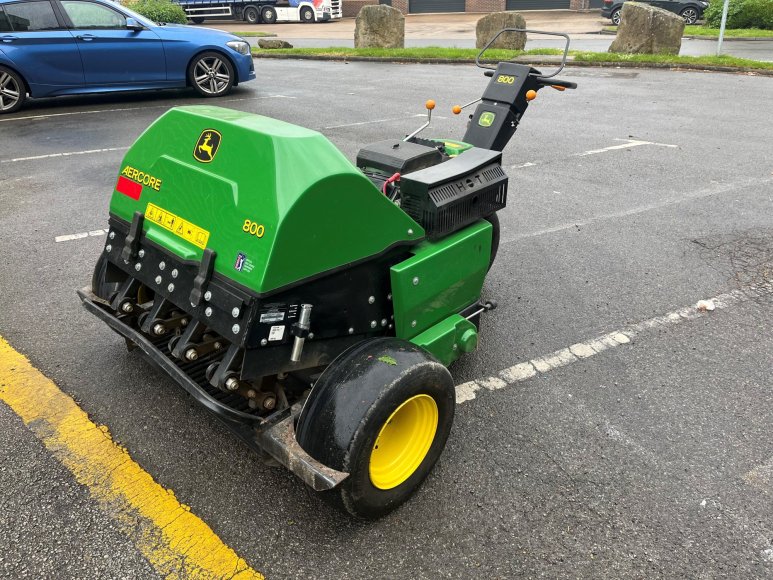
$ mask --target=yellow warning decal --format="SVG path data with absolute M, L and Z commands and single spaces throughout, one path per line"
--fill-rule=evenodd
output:
M 210 233 L 206 230 L 178 216 L 151 203 L 148 203 L 145 214 L 145 219 L 149 220 L 157 224 L 178 236 L 204 250 L 207 244 Z

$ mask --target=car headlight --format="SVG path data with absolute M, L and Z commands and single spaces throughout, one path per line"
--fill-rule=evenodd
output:
M 250 54 L 250 46 L 247 42 L 239 40 L 235 40 L 233 41 L 229 41 L 225 44 L 229 47 L 243 55 L 247 55 Z

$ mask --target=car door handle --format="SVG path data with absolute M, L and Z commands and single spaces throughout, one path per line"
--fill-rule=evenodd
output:
M 18 39 L 18 37 L 10 35 L 5 35 L 1 37 L 3 42 L 8 43 L 13 42 L 13 41 Z
M 96 37 L 93 35 L 89 34 L 85 34 L 83 35 L 79 35 L 75 37 L 79 40 L 86 41 L 91 41 Z

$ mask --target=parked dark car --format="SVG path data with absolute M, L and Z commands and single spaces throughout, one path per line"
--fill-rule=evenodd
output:
M 230 33 L 198 27 L 154 23 L 115 2 L 104 0 L 0 0 L 0 114 L 13 112 L 21 107 L 26 97 L 42 97 L 111 91 L 191 87 L 204 97 L 225 96 L 235 84 L 256 78 L 249 43 Z
M 693 24 L 698 20 L 702 18 L 704 10 L 709 6 L 709 2 L 701 0 L 636 0 L 636 1 L 647 4 L 670 11 L 683 17 L 686 24 Z M 619 25 L 621 12 L 623 5 L 623 0 L 603 0 L 601 13 L 602 17 L 609 18 L 614 25 Z

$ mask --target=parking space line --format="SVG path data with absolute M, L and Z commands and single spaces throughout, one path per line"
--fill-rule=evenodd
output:
M 564 160 L 571 157 L 579 157 L 593 155 L 613 151 L 630 149 L 634 147 L 645 146 L 652 146 L 672 148 L 678 148 L 678 145 L 668 144 L 639 140 L 615 138 L 614 141 L 624 141 L 624 143 L 603 148 L 576 153 L 571 154 L 564 158 L 542 161 L 527 162 L 520 164 L 510 166 L 510 169 L 521 169 L 538 166 L 557 161 Z
M 765 492 L 773 493 L 773 456 L 765 463 L 755 468 L 744 475 L 743 479 L 749 484 Z
M 460 404 L 476 399 L 479 393 L 503 389 L 527 380 L 539 374 L 546 374 L 558 368 L 578 362 L 619 346 L 631 344 L 631 339 L 646 331 L 675 325 L 703 316 L 716 309 L 723 309 L 735 304 L 755 297 L 773 294 L 773 284 L 765 284 L 718 295 L 710 299 L 700 301 L 694 305 L 640 322 L 580 343 L 574 344 L 540 357 L 518 363 L 502 370 L 496 375 L 464 383 L 456 386 L 456 403 Z M 769 467 L 771 482 L 773 484 L 773 459 Z
M 66 152 L 33 156 L 8 159 L 4 159 L 0 160 L 0 164 L 17 162 L 38 160 L 61 157 L 75 156 L 118 151 L 124 151 L 129 149 L 128 145 L 123 147 L 105 148 L 71 152 Z
M 55 243 L 59 243 L 69 241 L 81 239 L 89 237 L 98 237 L 106 234 L 110 230 L 106 229 L 99 229 L 87 232 L 83 232 L 72 234 L 68 234 L 57 236 L 55 238 Z
M 624 139 L 614 139 L 620 141 L 626 141 L 623 144 L 592 150 L 574 154 L 574 156 L 585 156 L 603 153 L 610 151 L 625 149 L 629 149 L 635 147 L 647 145 L 671 148 L 677 148 L 677 145 L 659 143 L 640 140 Z
M 582 220 L 572 221 L 532 232 L 528 232 L 501 239 L 500 246 L 519 240 L 567 230 L 571 230 L 590 225 L 600 221 L 627 217 L 695 200 L 739 190 L 755 193 L 755 187 L 769 184 L 773 182 L 773 178 L 767 177 L 763 178 L 754 178 L 728 183 L 714 183 L 704 188 L 689 192 L 679 196 L 613 213 L 602 214 Z
M 322 127 L 322 129 L 327 130 L 360 126 L 372 124 L 389 122 L 421 117 L 426 117 L 426 114 L 413 114 L 408 116 L 389 118 L 358 122 L 329 126 Z M 445 117 L 435 117 L 436 119 Z
M 82 111 L 74 111 L 58 113 L 53 113 L 37 115 L 30 115 L 22 117 L 13 117 L 0 119 L 0 123 L 6 123 L 29 120 L 40 120 L 66 116 L 87 115 L 94 114 L 144 110 L 151 109 L 166 108 L 170 108 L 174 105 L 144 105 L 146 106 L 88 110 Z M 267 96 L 243 98 L 225 99 L 220 99 L 218 103 L 235 102 L 280 98 L 281 99 L 295 99 L 298 97 L 281 95 L 267 95 Z M 183 103 L 185 105 L 192 103 Z
M 72 398 L 63 392 L 0 336 L 0 400 L 9 406 L 46 447 L 73 475 L 78 482 L 86 487 L 102 509 L 134 544 L 161 576 L 184 578 L 263 578 L 218 537 L 210 527 L 176 499 L 173 492 L 162 487 L 130 457 L 128 452 L 113 441 L 106 427 L 94 424 Z

